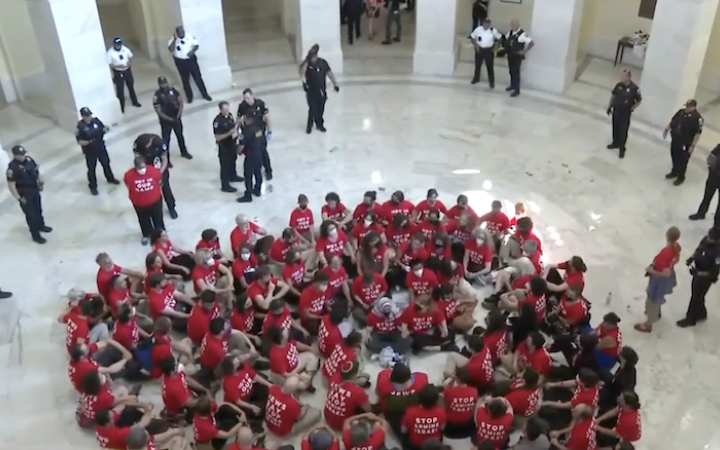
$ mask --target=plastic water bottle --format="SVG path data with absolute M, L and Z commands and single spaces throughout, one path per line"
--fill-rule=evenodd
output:
M 605 302 L 606 305 L 610 305 L 612 301 L 612 292 L 609 292 L 607 295 Z

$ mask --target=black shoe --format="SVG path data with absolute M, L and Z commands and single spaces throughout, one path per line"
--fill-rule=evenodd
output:
M 186 158 L 184 159 L 192 160 L 193 158 L 193 157 L 189 152 L 185 151 L 183 152 L 181 152 L 181 157 Z
M 312 132 L 312 126 L 309 126 L 306 128 L 306 132 L 307 134 L 311 134 Z
M 252 195 L 246 191 L 246 192 L 242 197 L 238 197 L 236 201 L 239 203 L 248 203 L 252 202 Z
M 364 388 L 365 389 L 369 389 L 372 385 L 372 384 L 369 380 L 367 381 L 360 386 Z
M 314 394 L 316 392 L 316 388 L 315 387 L 311 385 L 306 390 L 306 392 L 310 394 Z
M 257 371 L 263 371 L 268 370 L 270 369 L 270 365 L 268 361 L 256 360 L 252 365 L 253 369 Z
M 619 157 L 620 159 L 624 159 L 626 153 L 626 149 L 625 148 L 621 148 L 619 152 Z
M 148 237 L 143 237 L 141 240 L 141 244 L 144 246 L 148 245 L 150 240 L 149 239 Z
M 612 143 L 608 145 L 607 146 L 606 148 L 610 150 L 617 149 L 619 149 L 620 148 L 618 144 Z
M 257 189 L 253 190 L 252 194 L 257 197 L 260 197 L 261 195 L 261 191 L 260 189 Z
M 677 177 L 678 175 L 674 172 L 671 171 L 671 172 L 665 175 L 665 178 L 668 179 L 672 179 Z
M 676 325 L 681 328 L 685 328 L 694 326 L 697 324 L 696 321 L 686 318 L 676 322 Z
M 107 180 L 108 183 L 112 185 L 120 185 L 120 184 L 119 180 L 115 179 L 110 179 L 112 180 Z
M 203 98 L 207 101 L 211 101 L 213 100 L 212 97 L 207 94 L 203 95 Z
M 512 86 L 508 86 L 505 90 L 507 92 L 513 91 L 513 87 Z
M 678 177 L 673 183 L 674 186 L 679 186 L 684 183 L 685 179 L 684 177 Z
M 3 291 L 0 290 L 0 299 L 6 299 L 12 297 L 13 294 L 11 292 Z
M 138 107 L 138 108 L 143 106 L 139 103 L 133 103 L 133 106 Z
M 688 217 L 690 221 L 703 220 L 704 220 L 706 215 L 698 213 L 694 213 Z
M 32 240 L 37 243 L 40 244 L 44 244 L 48 241 L 45 238 L 38 234 L 34 236 L 32 236 Z
M 186 100 L 187 103 L 190 104 L 193 102 L 193 98 L 192 97 L 188 97 Z
M 222 186 L 221 189 L 222 192 L 232 193 L 237 192 L 237 189 L 229 185 L 225 186 Z
M 232 183 L 237 182 L 244 182 L 245 180 L 245 178 L 237 175 L 232 177 L 231 177 L 229 181 Z
M 385 40 L 380 43 L 383 45 L 391 45 L 392 43 L 393 42 L 389 40 Z
M 494 84 L 490 84 L 489 87 L 490 89 L 494 89 L 495 87 L 495 85 Z
M 98 188 L 90 188 L 91 195 L 95 196 L 99 195 L 99 193 L 97 189 Z
M 43 225 L 40 229 L 39 231 L 45 233 L 49 233 L 53 231 L 53 228 L 49 227 L 50 226 Z
M 169 210 L 169 215 L 172 220 L 173 218 L 173 220 L 178 218 L 178 214 L 174 208 Z
M 471 82 L 472 85 L 479 83 L 479 79 L 472 79 Z
M 509 96 L 512 97 L 518 97 L 520 94 L 520 92 L 516 91 L 515 91 Z
M 401 41 L 400 37 L 397 37 L 392 40 L 397 43 L 401 42 Z
M 320 132 L 324 132 L 323 133 L 327 131 L 327 129 L 323 126 L 318 126 L 317 128 Z
M 267 181 L 271 181 L 273 178 L 272 172 L 268 173 L 266 171 L 265 176 L 265 177 Z
M 174 167 L 171 161 L 168 160 L 168 165 L 167 167 L 169 168 L 173 168 Z

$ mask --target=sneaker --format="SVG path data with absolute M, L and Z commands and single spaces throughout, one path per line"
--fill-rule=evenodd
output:
M 49 227 L 50 226 L 43 225 L 40 229 L 39 231 L 45 233 L 49 233 L 53 231 L 53 228 Z
M 704 220 L 706 215 L 698 213 L 694 213 L 688 217 L 690 221 L 703 220 Z

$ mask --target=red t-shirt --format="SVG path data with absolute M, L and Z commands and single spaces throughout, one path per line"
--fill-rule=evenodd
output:
M 344 254 L 344 249 L 348 242 L 348 238 L 345 232 L 338 230 L 338 234 L 337 239 L 333 243 L 328 236 L 328 238 L 321 237 L 317 239 L 315 248 L 318 253 L 323 253 L 327 259 L 330 255 L 341 256 Z
M 340 382 L 335 377 L 340 374 L 338 370 L 342 363 L 346 361 L 353 361 L 357 359 L 356 355 L 352 348 L 347 347 L 344 343 L 335 346 L 329 358 L 326 359 L 322 365 L 322 373 L 331 385 L 335 382 Z
M 320 292 L 314 283 L 303 289 L 300 297 L 298 309 L 301 317 L 304 322 L 306 319 L 306 314 L 321 315 L 325 313 L 325 304 L 327 300 L 326 296 L 329 289 Z
M 640 440 L 642 433 L 642 427 L 640 411 L 627 408 L 620 408 L 617 418 L 617 422 L 614 430 L 619 434 L 622 441 L 631 443 Z
M 508 335 L 507 330 L 503 329 L 496 332 L 484 335 L 484 346 L 489 349 L 493 362 L 497 362 L 501 356 L 507 354 L 508 350 Z
M 153 336 L 153 347 L 151 351 L 151 359 L 152 363 L 151 376 L 154 378 L 158 378 L 163 375 L 159 365 L 164 358 L 172 357 L 173 356 L 170 338 L 158 335 L 159 336 Z
M 132 427 L 117 427 L 111 424 L 107 426 L 102 426 L 96 425 L 95 427 L 96 439 L 101 448 L 111 450 L 126 450 L 126 440 L 131 428 Z
M 472 224 L 461 227 L 458 220 L 450 220 L 447 225 L 446 229 L 448 233 L 453 239 L 458 241 L 464 243 L 471 239 L 474 228 Z
M 90 329 L 87 318 L 78 314 L 68 314 L 66 317 L 66 346 L 68 353 L 69 353 L 73 345 L 77 344 L 79 339 L 83 339 L 86 344 L 89 344 L 89 337 Z
M 308 207 L 304 210 L 299 208 L 295 208 L 291 213 L 289 221 L 289 227 L 294 228 L 298 233 L 303 233 L 309 230 L 313 227 L 314 223 L 314 217 L 312 212 Z
M 384 277 L 380 274 L 374 272 L 373 277 L 373 281 L 368 286 L 364 281 L 362 277 L 356 277 L 353 281 L 351 289 L 352 295 L 357 297 L 365 306 L 372 306 L 380 297 L 380 295 L 388 292 L 388 286 Z
M 123 269 L 120 265 L 114 265 L 111 270 L 107 271 L 103 270 L 102 268 L 98 269 L 96 277 L 96 283 L 99 294 L 104 298 L 108 298 L 110 289 L 112 288 L 110 281 L 113 276 L 120 274 Z
M 249 241 L 254 233 L 256 233 L 260 230 L 259 226 L 252 222 L 249 222 L 249 227 L 248 231 L 243 231 L 237 226 L 233 229 L 230 235 L 230 239 L 232 251 L 235 258 L 239 257 L 238 250 L 241 245 Z
M 444 389 L 443 393 L 447 422 L 455 424 L 464 424 L 473 421 L 475 407 L 478 397 L 478 393 L 476 388 L 471 386 L 449 386 Z
M 412 236 L 416 231 L 416 226 L 412 223 L 408 226 L 404 228 L 396 228 L 391 222 L 385 229 L 385 235 L 387 239 L 388 244 L 398 248 L 405 244 L 409 242 Z
M 186 403 L 190 397 L 190 391 L 187 384 L 185 373 L 180 372 L 169 375 L 163 375 L 161 383 L 161 392 L 162 400 L 165 406 L 165 411 L 171 415 L 176 415 L 180 414 L 184 411 Z
M 428 220 L 429 213 L 434 211 L 442 214 L 443 215 L 447 215 L 447 208 L 440 200 L 436 200 L 432 206 L 427 200 L 423 200 L 416 205 L 414 212 L 419 214 L 418 220 L 423 221 Z
M 167 283 L 165 287 L 159 292 L 154 289 L 150 289 L 148 293 L 148 301 L 149 307 L 152 317 L 156 319 L 161 316 L 164 309 L 166 308 L 174 309 L 176 305 L 176 301 L 174 297 L 176 290 L 172 283 Z
M 214 319 L 220 316 L 220 306 L 215 302 L 209 311 L 204 308 L 201 303 L 196 303 L 191 311 L 187 321 L 187 335 L 195 345 L 200 345 L 208 331 L 210 322 Z
M 353 238 L 359 241 L 365 236 L 372 231 L 373 231 L 381 235 L 383 234 L 383 229 L 381 225 L 375 222 L 372 223 L 369 227 L 365 226 L 364 221 L 360 221 L 354 225 L 351 231 Z
M 415 296 L 426 294 L 431 294 L 434 288 L 439 284 L 436 276 L 430 269 L 423 269 L 422 275 L 418 276 L 412 271 L 408 272 L 406 276 L 406 287 L 412 290 Z
M 113 318 L 116 318 L 118 308 L 123 304 L 130 300 L 130 292 L 128 288 L 120 290 L 111 287 L 108 292 L 108 296 L 106 298 L 106 303 L 110 309 L 112 314 Z
M 298 241 L 297 237 L 293 242 L 287 243 L 282 239 L 278 239 L 274 240 L 271 246 L 269 254 L 270 258 L 275 261 L 279 263 L 284 263 L 286 258 L 287 254 L 290 250 Z
M 599 385 L 595 385 L 589 388 L 585 387 L 577 380 L 577 384 L 574 390 L 573 395 L 570 401 L 573 407 L 583 404 L 591 406 L 593 409 L 597 407 L 597 405 L 599 398 Z
M 320 270 L 324 273 L 328 275 L 329 279 L 328 284 L 328 288 L 326 292 L 326 298 L 332 298 L 342 292 L 342 286 L 348 279 L 347 273 L 344 267 L 340 266 L 338 270 L 333 270 L 329 265 Z
M 528 288 L 528 285 L 531 280 L 536 276 L 534 275 L 524 275 L 522 276 L 516 277 L 512 282 L 511 286 L 513 290 L 526 289 Z
M 258 262 L 256 256 L 252 253 L 247 261 L 240 258 L 239 254 L 233 262 L 231 267 L 234 279 L 244 278 L 246 273 L 253 271 L 254 269 L 258 267 Z
M 385 441 L 386 437 L 385 432 L 382 428 L 376 428 L 372 433 L 366 442 L 359 446 L 352 446 L 350 438 L 350 429 L 348 428 L 343 431 L 343 443 L 345 447 L 345 450 L 380 450 L 385 448 Z
M 274 326 L 281 328 L 284 330 L 290 329 L 292 325 L 292 321 L 291 314 L 289 309 L 286 305 L 282 313 L 278 316 L 276 316 L 270 312 L 266 314 L 262 324 L 262 332 L 263 334 L 267 333 L 270 328 Z
M 139 341 L 140 337 L 136 317 L 132 316 L 128 322 L 124 323 L 117 321 L 115 322 L 112 334 L 113 339 L 129 350 L 133 350 Z
M 452 255 L 450 246 L 439 247 L 435 246 L 433 242 L 429 241 L 427 244 L 427 249 L 430 257 L 434 257 L 440 259 L 438 260 L 445 261 L 450 260 Z
M 171 258 L 177 255 L 177 252 L 174 252 L 172 242 L 168 239 L 164 242 L 160 240 L 156 241 L 153 245 L 153 250 L 165 255 L 167 258 Z
M 565 446 L 568 450 L 596 450 L 597 446 L 596 439 L 596 423 L 593 417 L 581 420 L 575 423 L 569 432 L 568 439 Z
M 209 443 L 218 436 L 219 430 L 216 425 L 214 414 L 217 407 L 216 402 L 212 401 L 212 412 L 207 416 L 201 416 L 197 413 L 194 414 L 193 421 L 193 430 L 195 445 Z
M 450 219 L 458 219 L 463 212 L 467 212 L 471 218 L 478 219 L 478 215 L 473 208 L 469 206 L 469 205 L 463 208 L 458 205 L 455 205 L 448 210 L 446 216 Z
M 484 346 L 480 352 L 471 356 L 467 365 L 470 380 L 475 384 L 482 386 L 486 386 L 491 384 L 493 379 L 493 373 L 494 369 L 492 355 L 488 347 Z
M 407 389 L 401 390 L 396 390 L 390 378 L 393 369 L 384 369 L 379 372 L 377 378 L 375 386 L 375 391 L 379 401 L 382 410 L 384 411 L 387 397 L 391 396 L 405 396 L 412 395 L 417 392 L 429 383 L 429 380 L 427 374 L 422 372 L 416 372 L 412 374 L 412 384 Z
M 518 229 L 515 234 L 518 238 L 521 247 L 525 242 L 530 240 L 534 241 L 537 245 L 537 253 L 542 253 L 542 243 L 538 236 L 531 231 L 523 235 Z
M 679 243 L 676 243 L 673 248 L 669 247 L 665 247 L 657 254 L 653 260 L 653 268 L 657 271 L 662 271 L 668 268 L 672 268 L 677 262 L 681 251 L 681 247 Z
M 520 358 L 525 365 L 533 368 L 539 375 L 548 376 L 552 366 L 552 361 L 547 351 L 544 347 L 535 349 L 533 352 L 530 352 L 527 346 L 526 342 L 522 341 L 517 347 Z
M 251 305 L 251 307 L 245 309 L 243 313 L 238 312 L 237 309 L 234 309 L 230 317 L 231 328 L 235 330 L 246 332 L 251 332 L 253 329 L 255 316 L 254 313 L 254 309 Z
M 411 333 L 427 333 L 445 320 L 445 317 L 442 309 L 434 305 L 430 309 L 423 311 L 416 311 L 414 305 L 410 305 L 404 312 L 402 316 Z
M 519 307 L 523 304 L 527 303 L 527 304 L 531 305 L 536 314 L 536 322 L 539 324 L 543 322 L 546 310 L 546 299 L 544 294 L 539 295 L 541 296 L 536 296 L 529 292 L 528 292 L 526 296 L 525 300 L 520 302 Z
M 341 342 L 342 338 L 338 326 L 331 323 L 329 315 L 325 315 L 322 319 L 318 331 L 318 349 L 320 353 L 324 358 L 328 358 L 332 353 L 335 347 Z
M 515 414 L 520 416 L 529 417 L 533 415 L 538 411 L 540 404 L 540 399 L 541 389 L 528 389 L 522 385 L 522 380 L 517 380 L 513 385 L 511 392 L 506 395 L 505 397 L 511 405 Z
M 409 241 L 401 246 L 400 251 L 402 253 L 401 262 L 402 264 L 408 266 L 413 259 L 418 259 L 425 262 L 428 258 L 428 253 L 426 249 L 422 246 L 415 250 L 412 247 Z
M 372 312 L 368 315 L 367 322 L 367 326 L 374 331 L 380 333 L 392 333 L 400 329 L 404 319 L 403 315 L 390 320 L 384 317 L 378 315 Z
M 321 210 L 321 214 L 326 216 L 328 220 L 340 221 L 343 217 L 345 212 L 347 210 L 346 206 L 342 203 L 338 202 L 335 208 L 331 208 L 330 206 L 326 204 L 322 206 Z
M 447 421 L 445 410 L 439 406 L 434 406 L 433 408 L 427 409 L 419 405 L 415 405 L 407 409 L 403 417 L 402 422 L 403 427 L 407 429 L 409 440 L 412 445 L 419 448 L 425 440 L 432 439 L 442 440 L 442 429 L 445 425 Z
M 423 234 L 427 243 L 433 242 L 435 234 L 439 232 L 446 232 L 447 230 L 445 224 L 441 223 L 434 224 L 427 221 L 423 221 L 418 223 L 416 229 Z
M 568 286 L 579 285 L 581 288 L 581 294 L 584 289 L 585 285 L 584 277 L 584 273 L 580 272 L 570 271 L 568 262 L 564 262 L 557 265 L 557 268 L 564 271 L 563 279 Z
M 215 286 L 218 279 L 218 268 L 215 262 L 209 266 L 199 264 L 195 265 L 192 271 L 191 276 L 193 283 L 195 293 L 199 295 L 203 289 L 199 286 L 199 281 L 203 280 L 207 286 Z
M 480 217 L 477 222 L 481 223 L 486 222 L 486 228 L 490 233 L 495 235 L 504 233 L 508 231 L 510 227 L 510 221 L 507 215 L 501 211 L 492 211 Z
M 282 275 L 283 280 L 287 283 L 291 285 L 296 287 L 304 282 L 305 274 L 305 266 L 304 262 L 300 258 L 296 263 L 292 264 L 285 264 L 283 268 Z
M 573 302 L 568 301 L 567 297 L 564 295 L 560 302 L 560 307 L 559 314 L 576 327 L 588 316 L 588 309 L 586 303 L 581 298 Z
M 607 354 L 612 357 L 617 357 L 622 347 L 622 334 L 619 327 L 608 330 L 607 331 L 602 323 L 595 331 L 598 338 L 601 339 L 607 337 L 614 339 L 615 343 L 612 347 L 601 349 L 600 351 Z
M 220 337 L 207 333 L 202 341 L 200 348 L 200 356 L 199 360 L 201 365 L 206 368 L 213 369 L 219 366 L 223 359 L 227 356 L 228 350 L 228 345 L 226 336 L 224 335 Z
M 367 214 L 372 212 L 376 215 L 379 220 L 386 220 L 387 218 L 386 214 L 381 204 L 375 203 L 372 205 L 368 205 L 364 203 L 359 203 L 356 207 L 353 212 L 353 220 L 358 221 L 363 219 Z
M 108 409 L 112 409 L 115 399 L 107 385 L 103 385 L 97 396 L 94 396 L 85 394 L 81 394 L 79 404 L 79 409 L 81 417 L 88 421 L 94 421 L 97 412 Z
M 506 444 L 512 423 L 514 418 L 512 409 L 508 411 L 503 416 L 495 418 L 491 417 L 484 404 L 477 409 L 475 416 L 475 421 L 477 429 L 476 437 L 476 441 L 488 440 L 495 444 L 498 449 Z
M 453 298 L 446 300 L 439 300 L 435 302 L 437 307 L 442 310 L 445 320 L 449 323 L 457 316 L 457 312 L 458 302 Z
M 271 283 L 277 287 L 277 279 L 271 276 L 270 282 L 267 284 L 262 284 L 257 280 L 253 281 L 248 287 L 246 294 L 252 300 L 254 305 L 257 306 L 256 299 L 259 296 L 263 298 L 267 297 L 268 293 L 268 287 L 270 283 Z
M 299 361 L 299 353 L 294 340 L 290 340 L 285 346 L 281 346 L 273 345 L 270 350 L 269 357 L 270 369 L 273 373 L 281 375 L 292 372 L 298 367 Z
M 478 245 L 475 239 L 472 239 L 465 242 L 464 245 L 465 251 L 469 258 L 468 263 L 468 271 L 475 272 L 482 270 L 486 264 L 492 262 L 493 253 L 493 249 L 485 245 Z
M 80 385 L 80 381 L 85 375 L 93 370 L 98 370 L 98 365 L 90 356 L 88 359 L 75 362 L 71 360 L 68 366 L 68 376 L 71 383 L 79 393 L 81 392 Z M 91 344 L 89 348 L 90 355 L 97 350 L 97 344 Z
M 452 272 L 449 276 L 439 273 L 437 274 L 438 284 L 440 285 L 448 283 L 458 288 L 461 280 L 465 277 L 465 270 L 461 264 L 456 264 Z
M 411 201 L 405 200 L 397 204 L 391 200 L 387 200 L 382 206 L 383 209 L 387 218 L 388 219 L 392 219 L 395 215 L 399 214 L 403 214 L 408 217 L 409 217 L 415 209 L 415 207 Z
M 162 176 L 159 170 L 152 166 L 147 166 L 145 174 L 141 175 L 133 168 L 128 170 L 124 176 L 124 181 L 128 189 L 129 197 L 132 204 L 137 207 L 146 207 L 154 204 L 162 200 L 161 184 Z
M 208 250 L 213 257 L 222 257 L 222 251 L 221 251 L 219 239 L 216 239 L 212 241 L 208 241 L 201 238 L 196 245 L 196 252 L 199 250 L 204 249 Z
M 333 384 L 329 391 L 325 402 L 324 415 L 327 424 L 333 429 L 337 431 L 342 430 L 344 421 L 349 418 L 359 413 L 358 408 L 369 403 L 369 397 L 363 388 L 350 381 L 343 381 L 345 382 Z
M 235 404 L 240 400 L 245 401 L 251 396 L 254 384 L 254 380 L 257 374 L 251 367 L 244 366 L 237 374 L 223 377 L 223 382 L 224 402 Z
M 289 434 L 300 415 L 301 409 L 299 402 L 290 394 L 283 393 L 280 386 L 274 385 L 269 388 L 268 400 L 266 404 L 265 419 L 265 423 L 268 430 L 276 436 L 285 436 Z

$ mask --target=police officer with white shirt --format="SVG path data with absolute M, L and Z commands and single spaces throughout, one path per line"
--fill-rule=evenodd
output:
M 511 29 L 503 38 L 503 46 L 507 57 L 510 79 L 510 85 L 506 89 L 507 92 L 511 92 L 511 97 L 516 97 L 520 95 L 521 66 L 526 54 L 534 45 L 533 41 L 520 27 L 520 22 L 516 19 L 511 20 Z
M 212 98 L 208 95 L 197 60 L 196 52 L 199 48 L 199 43 L 196 38 L 191 35 L 186 34 L 183 26 L 178 26 L 168 44 L 168 49 L 173 55 L 174 61 L 180 75 L 187 102 L 192 104 L 193 98 L 193 92 L 190 83 L 190 77 L 194 80 L 203 98 L 208 101 L 212 101 Z
M 124 89 L 126 84 L 127 86 L 131 102 L 136 108 L 142 105 L 138 102 L 134 88 L 134 79 L 131 67 L 131 60 L 134 56 L 131 50 L 124 45 L 121 37 L 116 37 L 113 41 L 113 46 L 107 52 L 106 56 L 107 62 L 113 72 L 113 77 L 117 95 L 123 114 L 125 111 L 125 98 Z
M 87 169 L 88 186 L 92 195 L 98 195 L 97 185 L 96 168 L 98 161 L 101 165 L 106 179 L 109 184 L 118 185 L 121 183 L 114 177 L 110 164 L 109 157 L 104 140 L 104 135 L 108 132 L 108 127 L 104 125 L 102 121 L 97 118 L 93 117 L 92 111 L 88 107 L 84 107 L 80 109 L 81 120 L 77 123 L 76 130 L 76 141 L 81 147 L 86 161 Z
M 476 28 L 471 34 L 471 41 L 475 50 L 475 69 L 473 78 L 470 84 L 477 84 L 480 79 L 480 73 L 483 62 L 487 68 L 489 85 L 491 89 L 495 86 L 494 72 L 494 48 L 497 41 L 501 40 L 503 36 L 491 25 L 490 19 L 486 18 L 480 27 Z

